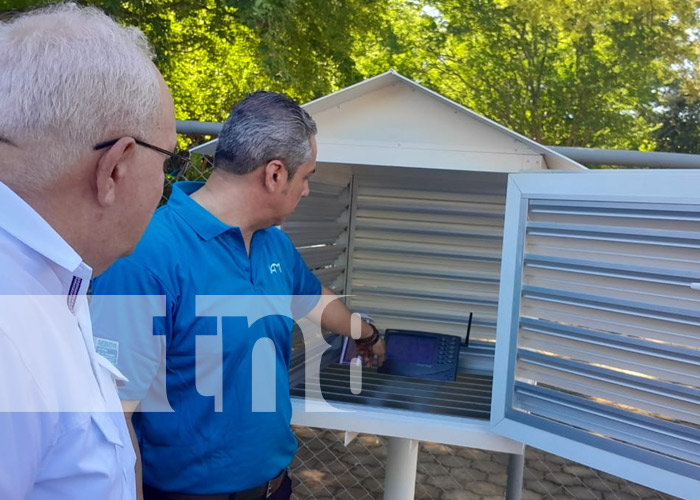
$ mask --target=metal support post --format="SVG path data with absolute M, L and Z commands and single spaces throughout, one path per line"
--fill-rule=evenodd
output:
M 392 437 L 388 439 L 388 454 L 385 471 L 385 481 L 384 500 L 414 500 L 419 441 L 409 439 Z
M 522 495 L 524 466 L 525 460 L 525 449 L 523 449 L 523 454 L 509 454 L 506 494 L 505 499 L 508 500 L 520 500 Z

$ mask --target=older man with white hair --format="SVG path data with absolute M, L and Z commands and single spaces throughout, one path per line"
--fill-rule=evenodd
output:
M 0 499 L 134 499 L 134 455 L 114 384 L 120 373 L 94 349 L 86 294 L 91 277 L 133 250 L 161 197 L 165 167 L 178 162 L 172 96 L 152 61 L 152 52 L 143 34 L 135 28 L 123 28 L 97 9 L 65 4 L 29 12 L 0 25 L 0 276 Z

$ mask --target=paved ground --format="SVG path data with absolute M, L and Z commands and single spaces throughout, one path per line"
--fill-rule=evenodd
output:
M 295 481 L 295 498 L 299 500 L 311 499 L 330 500 L 382 499 L 384 474 L 383 464 L 388 450 L 382 437 L 361 434 L 346 448 L 343 443 L 343 433 L 318 429 L 294 428 L 301 445 L 292 469 Z M 415 499 L 458 500 L 500 500 L 504 499 L 508 455 L 465 448 L 459 448 L 424 442 L 420 449 Z M 526 453 L 523 500 L 671 500 L 675 498 L 529 447 Z

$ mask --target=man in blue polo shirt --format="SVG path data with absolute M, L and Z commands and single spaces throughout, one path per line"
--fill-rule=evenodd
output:
M 119 260 L 93 284 L 96 342 L 130 380 L 119 390 L 127 418 L 133 422 L 142 461 L 144 495 L 148 499 L 251 499 L 264 498 L 289 499 L 292 486 L 286 472 L 298 445 L 290 428 L 291 410 L 288 375 L 293 314 L 264 315 L 259 319 L 202 312 L 206 302 L 220 302 L 237 295 L 232 304 L 241 310 L 259 307 L 261 302 L 240 304 L 252 297 L 302 297 L 294 305 L 295 319 L 312 311 L 322 327 L 350 336 L 351 314 L 339 300 L 331 301 L 320 316 L 317 305 L 322 295 L 332 295 L 310 271 L 286 235 L 277 227 L 309 192 L 309 179 L 315 170 L 316 126 L 311 117 L 285 95 L 258 91 L 236 104 L 219 137 L 213 171 L 207 183 L 183 182 L 175 184 L 168 204 L 158 210 L 133 255 Z M 274 390 L 272 408 L 255 411 L 260 395 L 250 388 L 263 365 Z M 363 322 L 358 343 L 363 352 L 384 356 L 384 345 L 373 326 Z M 151 296 L 136 307 L 120 307 L 98 300 L 108 295 Z M 274 363 L 255 366 L 261 338 L 270 345 Z M 164 296 L 161 306 L 153 296 Z

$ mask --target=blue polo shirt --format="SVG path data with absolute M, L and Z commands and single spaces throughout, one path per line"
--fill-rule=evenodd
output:
M 321 286 L 286 235 L 275 227 L 254 233 L 248 254 L 239 228 L 225 225 L 188 196 L 204 184 L 185 181 L 174 185 L 168 204 L 158 210 L 133 254 L 119 261 L 93 282 L 93 322 L 98 352 L 101 347 L 130 381 L 120 389 L 120 399 L 142 401 L 143 410 L 132 417 L 141 449 L 144 483 L 162 490 L 196 494 L 210 494 L 239 491 L 262 484 L 290 464 L 298 445 L 290 428 L 291 410 L 288 375 L 293 320 L 283 312 L 265 315 L 253 310 L 249 319 L 240 314 L 241 309 L 262 308 L 254 296 L 307 296 L 306 300 L 296 304 L 295 319 L 308 313 L 321 294 Z M 106 295 L 156 296 L 136 302 L 112 300 Z M 139 308 L 160 311 L 149 315 Z

